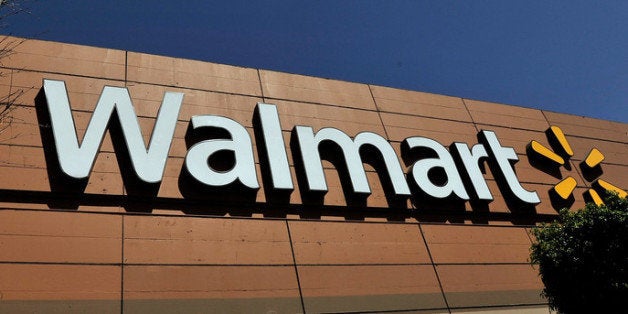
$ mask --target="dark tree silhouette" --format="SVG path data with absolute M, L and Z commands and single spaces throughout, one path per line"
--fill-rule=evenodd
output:
M 557 221 L 543 225 L 532 231 L 536 239 L 531 248 L 531 262 L 538 265 L 541 278 L 545 286 L 543 293 L 548 299 L 551 308 L 562 313 L 626 313 L 628 306 L 628 198 L 621 198 L 615 194 L 609 194 L 605 201 L 605 205 L 597 206 L 591 203 L 587 204 L 585 208 L 575 211 L 561 210 Z

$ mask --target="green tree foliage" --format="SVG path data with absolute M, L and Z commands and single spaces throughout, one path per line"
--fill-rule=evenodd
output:
M 605 199 L 606 205 L 598 206 L 589 202 L 585 208 L 575 211 L 561 210 L 557 221 L 543 225 L 533 230 L 536 241 L 531 248 L 531 262 L 538 265 L 541 278 L 545 286 L 543 293 L 548 299 L 551 308 L 562 313 L 628 313 L 628 199 L 612 194 Z

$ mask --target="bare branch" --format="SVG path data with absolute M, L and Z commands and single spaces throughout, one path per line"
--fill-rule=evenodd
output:
M 13 86 L 9 86 L 9 93 L 5 95 L 0 95 L 0 134 L 10 128 L 15 119 L 13 114 L 17 103 L 20 97 L 25 93 L 23 89 L 13 90 Z M 28 0 L 0 0 L 0 29 L 4 29 L 7 25 L 6 20 L 9 17 L 19 14 L 28 12 L 22 5 Z M 0 77 L 5 77 L 11 74 L 6 72 L 6 69 L 1 69 L 4 66 L 3 61 L 14 53 L 16 47 L 23 43 L 25 39 L 11 37 L 6 35 L 4 36 L 0 36 Z M 18 136 L 14 134 L 11 138 Z

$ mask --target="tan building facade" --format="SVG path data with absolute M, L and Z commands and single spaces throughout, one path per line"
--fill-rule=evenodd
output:
M 3 120 L 0 142 L 0 313 L 222 313 L 334 313 L 343 312 L 446 313 L 512 312 L 548 313 L 547 302 L 540 296 L 542 282 L 529 262 L 530 230 L 536 223 L 553 219 L 560 207 L 580 208 L 600 188 L 628 189 L 628 124 L 440 95 L 116 50 L 33 40 L 18 45 L 14 54 L 2 60 L 1 95 L 20 94 L 9 119 Z M 523 190 L 536 192 L 541 203 L 531 205 L 513 200 L 495 163 L 481 160 L 482 177 L 494 200 L 480 200 L 470 192 L 468 198 L 433 199 L 421 193 L 421 181 L 408 197 L 394 195 L 380 163 L 367 161 L 370 151 L 361 152 L 371 195 L 350 194 L 351 183 L 341 162 L 328 157 L 323 163 L 327 193 L 310 193 L 298 159 L 295 126 L 310 126 L 315 133 L 324 128 L 336 128 L 353 139 L 363 131 L 378 134 L 393 148 L 404 174 L 411 178 L 413 163 L 421 158 L 403 151 L 404 140 L 414 137 L 430 138 L 449 150 L 452 143 L 479 144 L 482 129 L 494 132 L 503 147 L 512 147 L 519 161 L 509 161 Z M 105 86 L 127 88 L 147 146 L 166 92 L 184 94 L 161 181 L 150 185 L 135 179 L 117 119 L 111 119 L 88 179 L 74 181 L 59 170 L 58 147 L 50 117 L 51 96 L 43 90 L 44 80 L 64 81 L 80 144 Z M 194 134 L 192 116 L 223 116 L 240 124 L 250 136 L 258 189 L 244 189 L 236 183 L 227 189 L 206 188 L 186 172 L 186 157 L 195 144 L 210 139 L 234 140 L 223 132 Z M 275 194 L 260 128 L 254 111 L 258 103 L 273 104 L 277 110 L 294 189 Z M 559 127 L 574 154 L 560 163 L 546 160 L 528 146 L 533 140 L 559 155 L 560 145 L 552 136 L 551 126 Z M 235 156 L 217 153 L 209 163 L 219 173 L 228 173 Z M 585 160 L 594 147 L 604 156 L 603 161 L 587 168 Z M 451 182 L 452 174 L 431 173 L 437 188 Z M 457 169 L 467 191 L 473 190 L 458 161 Z M 571 177 L 575 184 L 557 192 L 555 185 Z M 321 145 L 319 149 L 337 157 L 339 151 Z

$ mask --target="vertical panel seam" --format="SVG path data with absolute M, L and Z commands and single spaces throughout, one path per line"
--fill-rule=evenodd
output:
M 391 140 L 387 132 L 386 126 L 385 125 L 383 121 L 383 119 L 381 115 L 381 111 L 377 104 L 377 101 L 376 101 L 372 91 L 371 84 L 367 85 L 369 91 L 375 107 L 377 114 L 385 134 L 387 141 L 390 142 Z
M 545 114 L 544 110 L 539 109 L 539 110 L 543 116 L 549 128 L 550 125 L 551 127 L 551 123 Z
M 476 129 L 476 133 L 477 132 L 481 131 L 479 130 L 477 125 L 473 118 L 473 117 L 466 103 L 464 98 L 460 98 L 462 102 L 464 107 L 468 114 L 474 127 Z
M 124 78 L 125 86 L 127 86 L 128 67 L 128 52 L 129 51 L 125 50 L 125 55 Z
M 124 313 L 124 247 L 125 231 L 124 229 L 125 225 L 124 221 L 125 215 L 122 215 L 121 224 L 121 265 L 120 263 L 121 271 L 120 296 L 120 313 Z
M 121 253 L 120 274 L 121 278 L 120 289 L 120 314 L 124 313 L 124 253 L 124 242 L 125 237 L 124 222 L 125 215 L 121 215 Z M 124 84 L 125 88 L 128 88 L 128 50 L 125 50 L 124 79 Z M 123 183 L 122 190 L 123 196 L 125 193 L 126 187 Z
M 264 96 L 263 86 L 261 78 L 260 70 L 258 69 L 256 69 L 260 90 L 261 96 L 264 103 L 266 102 L 265 95 Z
M 285 221 L 288 235 L 293 263 L 294 266 L 297 283 L 302 310 L 304 314 L 306 313 L 304 304 L 304 300 L 301 287 L 298 269 L 296 261 L 296 257 L 294 253 L 293 243 L 292 240 L 291 233 L 288 220 L 287 219 L 283 221 Z
M 124 242 L 125 237 L 124 222 L 125 215 L 122 215 L 121 244 L 121 265 L 120 263 L 121 271 L 121 283 L 120 290 L 121 288 L 120 307 L 120 314 L 124 313 L 124 263 L 125 265 L 124 256 Z M 124 82 L 124 86 L 128 89 L 128 50 L 125 50 Z M 125 195 L 126 186 L 123 184 L 122 190 Z
M 425 236 L 420 223 L 418 224 L 417 224 L 422 238 L 425 246 L 432 266 L 442 295 L 444 301 L 446 306 L 449 313 L 451 313 L 451 309 L 448 303 L 446 295 L 443 287 L 435 264 L 429 247 Z

